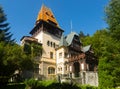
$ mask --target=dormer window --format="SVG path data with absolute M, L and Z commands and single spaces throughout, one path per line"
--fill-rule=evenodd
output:
M 55 18 L 53 17 L 55 16 L 51 15 L 52 18 Z
M 56 23 L 48 19 L 48 22 L 53 25 L 58 25 Z
M 47 14 L 49 16 L 48 12 L 46 12 L 46 16 Z

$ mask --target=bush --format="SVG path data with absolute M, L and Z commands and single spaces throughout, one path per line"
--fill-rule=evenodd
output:
M 81 87 L 81 89 L 98 89 L 98 87 L 87 85 L 83 85 L 79 87 Z
M 28 80 L 25 81 L 26 87 L 25 89 L 96 89 L 98 88 L 93 86 L 87 85 L 82 85 L 84 86 L 74 84 L 66 83 L 59 83 L 55 81 L 40 81 L 32 79 Z
M 38 81 L 34 79 L 30 79 L 25 81 L 26 87 L 25 89 L 30 89 L 28 88 L 32 89 L 36 89 L 38 86 Z
M 39 88 L 44 89 L 48 89 L 48 86 L 52 85 L 54 82 L 55 81 L 39 81 L 34 79 L 30 79 L 25 81 L 26 87 L 25 89 L 30 89 L 28 88 L 33 89 L 41 89 Z

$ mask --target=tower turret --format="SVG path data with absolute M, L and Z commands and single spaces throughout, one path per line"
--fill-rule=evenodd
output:
M 30 34 L 34 37 L 35 37 L 42 31 L 47 32 L 57 37 L 61 38 L 61 36 L 64 31 L 60 28 L 56 19 L 50 8 L 48 8 L 44 5 L 43 4 L 38 14 L 35 26 L 31 31 Z

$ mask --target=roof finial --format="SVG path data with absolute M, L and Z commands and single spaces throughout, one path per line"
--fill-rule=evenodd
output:
M 42 1 L 42 5 L 44 5 L 44 0 L 40 0 Z

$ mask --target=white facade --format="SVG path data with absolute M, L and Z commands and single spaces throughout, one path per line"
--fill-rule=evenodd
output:
M 67 48 L 63 47 L 60 47 L 62 48 L 57 49 L 56 54 L 56 60 L 57 70 L 57 74 L 68 74 L 69 70 L 69 66 L 66 64 L 64 63 L 68 62 L 67 55 L 68 51 L 67 53 Z
M 42 58 L 54 59 L 55 60 L 56 59 L 55 54 L 56 56 L 55 51 L 56 46 L 58 46 L 60 40 L 61 39 L 47 32 L 45 32 L 41 31 L 37 36 L 34 37 L 38 39 L 38 42 L 42 43 L 43 45 L 42 44 L 43 50 Z M 50 58 L 50 54 L 52 51 L 53 55 L 53 58 Z M 48 42 L 49 42 L 49 43 L 48 44 Z

